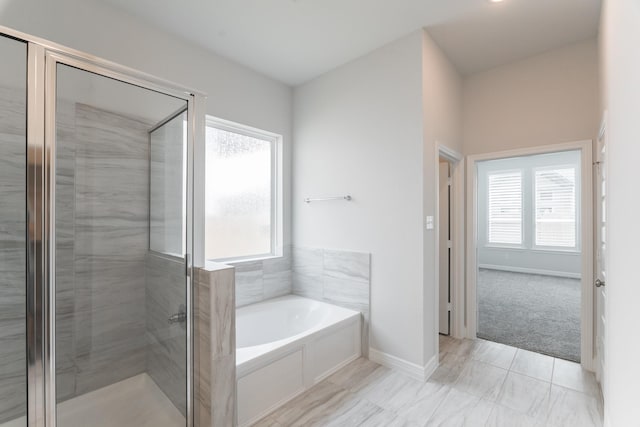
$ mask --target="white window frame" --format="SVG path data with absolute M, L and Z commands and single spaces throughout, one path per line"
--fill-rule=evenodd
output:
M 272 194 L 271 203 L 271 251 L 267 253 L 225 258 L 206 258 L 206 252 L 204 257 L 209 261 L 228 263 L 256 261 L 283 257 L 284 211 L 283 172 L 283 139 L 282 135 L 212 116 L 206 115 L 206 128 L 212 127 L 221 130 L 267 141 L 272 144 L 271 155 L 271 190 Z M 208 191 L 205 187 L 205 200 Z M 205 213 L 205 228 L 207 222 Z
M 485 247 L 492 248 L 525 249 L 525 220 L 524 216 L 525 202 L 524 194 L 525 178 L 525 171 L 520 168 L 515 168 L 511 169 L 499 169 L 486 172 L 486 192 L 487 196 L 486 211 L 486 226 Z M 520 224 L 520 243 L 496 243 L 490 241 L 490 226 L 491 220 L 490 215 L 491 207 L 489 201 L 489 196 L 490 192 L 489 183 L 491 175 L 506 174 L 509 173 L 519 173 L 521 181 L 521 189 L 523 192 L 521 199 Z
M 532 233 L 531 240 L 531 250 L 543 252 L 552 252 L 575 253 L 581 251 L 581 223 L 580 219 L 581 193 L 581 172 L 579 164 L 557 164 L 559 165 L 534 167 L 531 169 L 532 197 L 533 214 L 531 227 Z M 574 168 L 576 173 L 575 180 L 575 193 L 576 197 L 575 206 L 575 246 L 559 246 L 539 245 L 536 243 L 537 227 L 537 221 L 536 216 L 537 212 L 536 197 L 537 188 L 536 185 L 536 171 L 563 169 Z

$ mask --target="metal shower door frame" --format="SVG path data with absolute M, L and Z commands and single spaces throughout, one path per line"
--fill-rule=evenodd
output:
M 1 26 L 1 34 L 27 43 L 27 199 L 27 305 L 26 309 L 27 339 L 27 418 L 29 427 L 56 427 L 55 329 L 55 222 L 56 72 L 59 63 L 187 101 L 188 124 L 187 141 L 186 218 L 184 229 L 186 248 L 185 285 L 186 289 L 187 321 L 186 335 L 187 343 L 187 417 L 187 427 L 194 427 L 194 341 L 193 337 L 194 319 L 194 276 L 193 272 L 194 248 L 194 147 L 203 145 L 203 133 L 197 128 L 204 123 L 204 94 L 109 61 Z

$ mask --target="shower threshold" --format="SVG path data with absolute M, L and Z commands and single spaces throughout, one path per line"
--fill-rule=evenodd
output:
M 57 408 L 57 426 L 62 427 L 120 427 L 137 426 L 152 427 L 182 427 L 186 425 L 185 418 L 180 412 L 147 374 L 143 373 L 119 382 L 68 400 L 59 404 Z M 0 425 L 0 427 L 26 427 L 25 416 Z

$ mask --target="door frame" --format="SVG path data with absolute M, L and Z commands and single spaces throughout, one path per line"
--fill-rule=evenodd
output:
M 594 192 L 595 201 L 594 206 L 594 211 L 595 215 L 594 220 L 594 280 L 599 278 L 601 271 L 600 264 L 603 260 L 600 259 L 599 250 L 601 243 L 602 232 L 601 227 L 603 186 L 600 179 L 601 175 L 601 167 L 607 172 L 608 159 L 606 151 L 603 159 L 601 156 L 603 146 L 608 150 L 607 133 L 607 111 L 604 111 L 601 121 L 598 136 L 595 147 L 595 158 L 593 163 L 595 167 L 594 178 L 595 185 Z M 604 293 L 605 297 L 601 305 L 604 328 L 603 334 L 606 340 L 606 287 L 602 289 L 594 288 L 595 295 L 594 298 L 594 313 L 595 317 L 594 330 L 595 372 L 597 381 L 599 382 L 603 398 L 606 394 L 605 385 L 604 346 L 604 342 L 602 348 L 599 345 L 598 323 L 600 322 L 598 306 L 598 297 L 600 293 Z M 608 208 L 607 204 L 608 190 L 608 180 L 605 181 L 605 213 Z M 605 252 L 604 266 L 608 265 Z
M 584 369 L 593 371 L 595 367 L 594 348 L 594 314 L 593 265 L 593 172 L 592 168 L 593 146 L 593 140 L 578 141 L 473 155 L 467 156 L 467 234 L 466 273 L 467 277 L 466 288 L 466 337 L 472 339 L 477 338 L 477 295 L 476 291 L 478 266 L 477 257 L 478 224 L 477 211 L 477 162 L 507 158 L 576 150 L 581 150 L 581 239 L 582 245 L 581 264 L 581 363 Z
M 465 200 L 464 191 L 465 179 L 464 156 L 440 142 L 436 140 L 435 149 L 435 190 L 439 192 L 439 166 L 440 158 L 446 159 L 450 164 L 451 185 L 450 214 L 451 240 L 452 244 L 451 251 L 451 311 L 450 336 L 456 338 L 463 338 L 465 334 L 464 285 L 465 270 L 465 245 L 464 235 L 465 231 Z M 440 259 L 439 248 L 439 229 L 440 225 L 439 210 L 439 196 L 437 194 L 435 210 L 435 264 L 434 273 L 435 295 L 435 307 L 434 311 L 435 327 L 435 348 L 439 350 L 439 263 Z

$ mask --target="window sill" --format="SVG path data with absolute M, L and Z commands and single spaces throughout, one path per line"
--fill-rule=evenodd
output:
M 256 262 L 268 260 L 273 260 L 280 259 L 284 258 L 284 255 L 266 255 L 264 256 L 259 256 L 248 258 L 241 258 L 219 259 L 208 259 L 205 261 L 216 263 L 229 265 L 234 266 L 246 264 Z
M 577 255 L 581 254 L 581 250 L 577 249 L 563 249 L 547 248 L 543 248 L 537 247 L 529 248 L 518 246 L 505 246 L 489 245 L 485 245 L 481 248 L 495 250 L 509 250 L 523 252 L 545 253 L 556 254 L 560 254 Z
M 505 244 L 504 245 L 494 244 L 486 244 L 485 243 L 484 248 L 493 249 L 497 249 L 504 250 L 502 249 L 515 250 L 520 250 L 525 251 L 530 249 L 520 245 L 513 245 L 513 246 Z
M 577 254 L 581 254 L 581 250 L 573 248 L 564 249 L 560 248 L 537 247 L 535 247 L 530 250 L 534 252 L 547 253 L 556 253 Z

